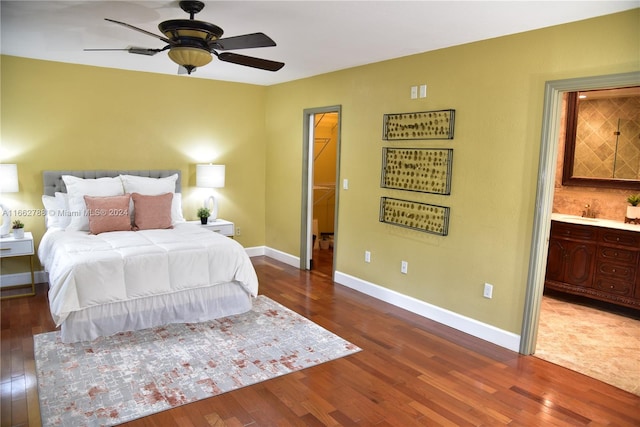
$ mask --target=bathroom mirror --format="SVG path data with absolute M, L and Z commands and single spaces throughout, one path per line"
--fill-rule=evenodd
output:
M 565 147 L 562 185 L 599 187 L 640 190 L 640 86 L 575 92 L 567 92 Z

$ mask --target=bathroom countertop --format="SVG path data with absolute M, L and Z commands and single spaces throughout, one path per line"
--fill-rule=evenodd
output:
M 551 220 L 552 220 L 582 225 L 587 225 L 603 227 L 623 230 L 640 232 L 640 224 L 629 224 L 622 221 L 617 221 L 608 219 L 594 218 L 587 218 L 575 215 L 556 213 L 551 213 Z

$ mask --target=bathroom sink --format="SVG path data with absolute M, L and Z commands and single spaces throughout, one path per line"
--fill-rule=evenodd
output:
M 597 222 L 600 220 L 596 218 L 579 217 L 575 217 L 573 218 L 575 221 L 584 222 Z
M 564 215 L 560 218 L 573 222 L 596 223 L 600 221 L 600 219 L 596 218 L 591 218 L 572 215 Z

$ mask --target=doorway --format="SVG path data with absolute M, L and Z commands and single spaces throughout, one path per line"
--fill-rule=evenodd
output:
M 556 170 L 559 134 L 561 126 L 560 120 L 562 107 L 562 97 L 565 92 L 572 92 L 640 85 L 640 71 L 622 74 L 549 81 L 545 85 L 539 166 L 530 258 L 520 343 L 520 353 L 531 356 L 535 351 L 544 285 L 554 191 L 554 181 Z
M 304 109 L 303 120 L 304 147 L 303 156 L 302 219 L 300 268 L 306 270 L 316 270 L 333 278 L 334 266 L 337 250 L 337 228 L 338 194 L 336 184 L 339 180 L 340 138 L 340 127 L 341 111 L 340 106 Z
M 632 119 L 620 134 L 612 131 L 620 124 L 620 118 L 637 116 L 633 100 L 637 93 L 630 89 L 608 89 L 603 90 L 573 91 L 560 91 L 561 104 L 555 148 L 557 152 L 555 164 L 556 176 L 552 186 L 552 211 L 570 215 L 584 206 L 584 200 L 594 207 L 598 217 L 616 219 L 621 207 L 617 200 L 626 196 L 634 184 L 631 178 L 616 182 L 616 165 L 624 165 L 638 149 L 634 140 L 637 134 Z M 633 331 L 640 329 L 640 318 L 634 309 L 544 287 L 541 301 L 533 354 L 539 358 L 599 380 L 636 394 L 640 394 L 636 354 L 640 339 Z M 593 146 L 609 156 L 584 157 L 583 153 Z M 563 256 L 551 242 L 547 256 L 556 261 Z M 585 181 L 590 178 L 598 178 L 598 182 L 589 181 L 581 186 L 575 184 L 580 180 Z M 584 95 L 584 99 L 578 110 L 578 95 Z M 617 143 L 630 140 L 628 147 Z M 584 131 L 599 128 L 599 132 Z M 619 145 L 627 148 L 618 150 Z M 604 148 L 611 148 L 611 154 Z

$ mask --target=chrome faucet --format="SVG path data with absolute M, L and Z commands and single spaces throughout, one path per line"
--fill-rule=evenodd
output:
M 593 209 L 592 211 L 590 204 L 586 204 L 585 206 L 585 210 L 583 210 L 582 215 L 582 217 L 589 218 L 594 218 L 596 217 L 596 213 Z

